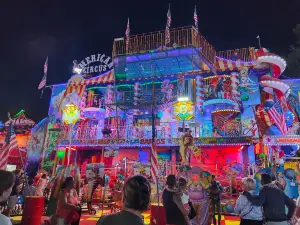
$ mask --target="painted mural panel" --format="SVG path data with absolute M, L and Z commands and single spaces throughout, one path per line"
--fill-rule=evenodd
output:
M 254 109 L 250 106 L 245 108 L 241 116 L 242 128 L 242 136 L 252 136 L 253 138 L 257 138 L 259 137 L 258 128 L 255 118 Z

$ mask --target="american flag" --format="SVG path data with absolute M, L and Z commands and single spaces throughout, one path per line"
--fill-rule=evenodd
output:
M 170 5 L 169 3 L 169 7 L 167 15 L 167 21 L 165 33 L 165 45 L 167 46 L 170 42 L 170 33 L 171 17 Z
M 126 52 L 128 53 L 129 48 L 130 36 L 130 26 L 129 19 L 128 17 L 128 21 L 125 34 L 126 34 Z
M 156 145 L 157 144 L 153 143 L 151 145 L 151 177 L 154 183 L 158 182 L 157 181 L 158 169 L 158 158 L 156 149 Z
M 38 87 L 38 89 L 41 89 L 45 87 L 47 78 L 48 64 L 48 58 L 47 56 L 44 66 L 44 74 L 43 78 L 40 83 Z
M 7 166 L 7 163 L 9 155 L 10 150 L 14 149 L 18 147 L 18 145 L 15 132 L 14 131 L 13 124 L 11 119 L 10 117 L 10 122 L 5 140 L 5 142 L 1 150 L 0 155 L 0 169 L 5 170 Z
M 198 34 L 198 18 L 197 13 L 196 6 L 195 4 L 194 15 L 194 17 L 195 27 Z
M 275 103 L 267 112 L 270 118 L 275 124 L 284 136 L 287 132 L 287 129 L 284 115 L 283 110 L 282 110 L 280 101 L 276 101 Z

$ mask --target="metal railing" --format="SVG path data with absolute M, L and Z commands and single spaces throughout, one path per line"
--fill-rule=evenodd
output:
M 209 62 L 214 64 L 215 60 L 216 52 L 214 48 L 192 25 L 188 27 L 172 28 L 170 30 L 170 44 L 166 45 L 165 40 L 165 30 L 137 35 L 130 36 L 128 48 L 126 48 L 126 37 L 118 38 L 114 40 L 112 57 L 123 55 L 138 54 L 148 52 L 155 50 L 165 50 L 169 47 L 173 48 L 193 46 L 200 49 L 200 52 Z
M 248 47 L 250 48 L 245 48 L 232 50 L 222 51 L 216 53 L 216 57 L 217 56 L 221 58 L 227 59 L 235 61 L 239 60 L 246 61 L 252 61 L 256 59 L 255 53 L 255 49 L 252 47 Z
M 130 140 L 137 139 L 152 139 L 152 125 L 144 126 L 135 126 L 131 125 L 119 126 L 114 125 L 109 127 L 111 133 L 107 135 L 103 134 L 103 125 L 75 125 L 72 130 L 72 140 L 89 140 L 112 139 L 126 139 Z M 182 127 L 181 122 L 171 122 L 169 123 L 161 123 L 155 127 L 156 133 L 156 138 L 161 139 L 168 139 L 177 138 L 182 134 L 178 131 L 178 127 Z M 193 137 L 210 137 L 214 136 L 211 130 L 203 127 L 199 127 L 195 128 L 191 128 L 192 133 Z M 70 140 L 70 126 L 65 125 L 62 127 L 61 140 Z M 227 131 L 225 137 L 236 136 L 242 135 L 238 133 L 231 134 L 231 131 Z M 173 128 L 175 124 L 175 129 L 171 130 L 171 123 L 173 123 Z

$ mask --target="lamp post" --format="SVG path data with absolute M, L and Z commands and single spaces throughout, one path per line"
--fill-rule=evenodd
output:
M 69 105 L 66 105 L 63 111 L 63 118 L 62 116 L 63 122 L 68 125 L 69 125 L 70 129 L 69 140 L 69 148 L 67 162 L 68 166 L 70 163 L 71 149 L 72 135 L 72 131 L 75 124 L 80 118 L 80 109 L 78 106 L 71 104 L 67 104 Z M 76 155 L 75 160 L 77 157 L 77 153 L 76 151 Z

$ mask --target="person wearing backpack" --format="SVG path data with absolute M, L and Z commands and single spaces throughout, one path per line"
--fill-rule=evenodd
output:
M 241 225 L 262 225 L 263 223 L 263 216 L 262 209 L 261 207 L 252 205 L 252 203 L 248 201 L 248 200 L 245 195 L 240 195 L 236 202 L 235 210 L 234 208 L 235 213 L 239 215 L 241 219 Z M 249 192 L 251 195 L 255 195 L 256 181 L 249 177 L 247 177 L 242 179 L 242 190 L 245 191 Z
M 209 186 L 209 196 L 211 204 L 212 209 L 212 213 L 213 221 L 214 225 L 216 225 L 216 220 L 215 216 L 216 210 L 217 208 L 218 220 L 218 224 L 220 225 L 221 221 L 221 198 L 220 196 L 223 189 L 220 183 L 220 182 L 215 179 L 215 175 L 212 175 L 212 180 Z

